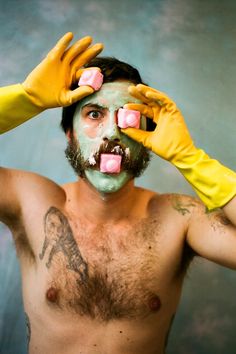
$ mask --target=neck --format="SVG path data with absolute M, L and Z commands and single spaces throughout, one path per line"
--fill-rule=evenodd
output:
M 78 182 L 74 183 L 73 192 L 75 196 L 75 205 L 73 205 L 73 211 L 89 221 L 98 222 L 102 221 L 106 222 L 124 219 L 133 214 L 134 215 L 136 211 L 135 210 L 137 203 L 135 202 L 138 196 L 137 189 L 134 185 L 134 180 L 131 180 L 124 185 L 121 189 L 116 192 L 112 193 L 100 193 L 85 179 L 80 178 Z

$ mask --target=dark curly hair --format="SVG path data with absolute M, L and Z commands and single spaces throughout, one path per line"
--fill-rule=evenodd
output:
M 96 57 L 83 67 L 85 68 L 92 67 L 99 67 L 103 76 L 103 83 L 113 82 L 119 80 L 126 80 L 131 82 L 136 85 L 137 84 L 144 84 L 138 70 L 129 64 L 121 61 L 113 57 Z M 65 133 L 73 130 L 73 118 L 78 102 L 77 102 L 69 106 L 63 108 L 62 113 L 61 127 Z M 154 130 L 154 123 L 149 119 L 147 119 L 147 130 Z M 78 83 L 74 83 L 71 87 L 72 90 L 78 87 Z

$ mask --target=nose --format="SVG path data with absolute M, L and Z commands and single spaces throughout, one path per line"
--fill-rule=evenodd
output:
M 109 120 L 107 123 L 107 125 L 103 135 L 103 140 L 107 140 L 120 141 L 121 136 L 120 135 L 120 130 L 117 124 L 116 112 L 114 112 L 114 113 L 110 115 Z

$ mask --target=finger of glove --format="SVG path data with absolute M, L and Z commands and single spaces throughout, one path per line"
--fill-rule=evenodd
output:
M 139 91 L 145 93 L 146 91 L 159 92 L 161 92 L 149 86 L 143 84 L 139 84 L 136 86 Z
M 173 101 L 164 93 L 162 92 L 149 87 L 142 84 L 138 84 L 137 87 L 138 92 L 142 93 L 145 97 L 152 100 L 157 102 L 160 105 L 167 104 Z
M 132 139 L 144 145 L 144 146 L 149 148 L 148 143 L 149 138 L 151 133 L 143 130 L 132 128 L 127 128 L 125 129 L 121 129 L 121 132 L 125 134 Z
M 129 104 L 125 104 L 124 107 L 125 109 L 132 110 L 136 110 L 138 111 L 145 116 L 152 119 L 154 118 L 154 116 L 152 108 L 147 105 L 131 103 Z
M 73 60 L 80 54 L 88 48 L 92 42 L 92 37 L 88 36 L 81 39 L 74 44 L 69 48 L 67 49 L 63 55 L 62 59 L 66 64 L 70 64 L 72 60 Z
M 160 93 L 160 94 L 149 92 L 151 93 L 147 93 L 147 97 L 148 97 L 157 103 L 160 107 L 164 106 L 166 110 L 166 111 L 173 112 L 177 110 L 177 108 L 175 102 L 170 99 L 169 97 L 164 94 Z
M 82 54 L 72 61 L 71 65 L 71 69 L 73 73 L 77 72 L 82 66 L 89 62 L 100 53 L 103 49 L 103 44 L 99 43 L 98 43 L 89 48 L 85 51 Z
M 128 90 L 131 95 L 136 98 L 145 103 L 148 103 L 149 101 L 145 96 L 138 91 L 136 86 L 132 85 L 130 86 L 129 86 Z
M 68 105 L 72 104 L 76 102 L 93 93 L 95 91 L 89 86 L 82 86 L 72 91 L 70 91 L 69 97 L 69 101 Z
M 62 36 L 56 44 L 50 51 L 47 56 L 47 57 L 52 58 L 59 57 L 61 58 L 66 49 L 73 38 L 73 36 L 72 32 L 68 32 L 63 37 Z
M 76 79 L 78 80 L 81 76 L 84 71 L 89 70 L 93 70 L 95 69 L 101 72 L 101 69 L 98 67 L 88 67 L 90 68 L 86 68 L 77 70 L 76 75 Z

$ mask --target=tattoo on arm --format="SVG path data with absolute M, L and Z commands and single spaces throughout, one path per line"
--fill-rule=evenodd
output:
M 189 209 L 196 206 L 195 204 L 190 202 L 191 203 L 184 203 L 182 202 L 180 197 L 179 196 L 175 196 L 173 199 L 172 204 L 173 208 L 178 212 L 183 215 L 190 214 L 190 210 Z
M 28 347 L 30 342 L 31 336 L 31 329 L 29 317 L 27 313 L 25 311 L 26 330 L 27 328 L 27 337 Z
M 60 210 L 55 207 L 51 207 L 47 212 L 44 218 L 44 224 L 45 238 L 41 253 L 38 255 L 41 260 L 44 258 L 46 250 L 49 248 L 49 254 L 46 265 L 49 270 L 53 261 L 55 255 L 60 252 L 63 254 L 65 260 L 67 265 L 67 269 L 71 270 L 79 274 L 80 278 L 79 282 L 85 282 L 88 278 L 88 265 L 84 260 L 80 252 L 76 242 L 74 238 L 72 230 L 66 217 Z

